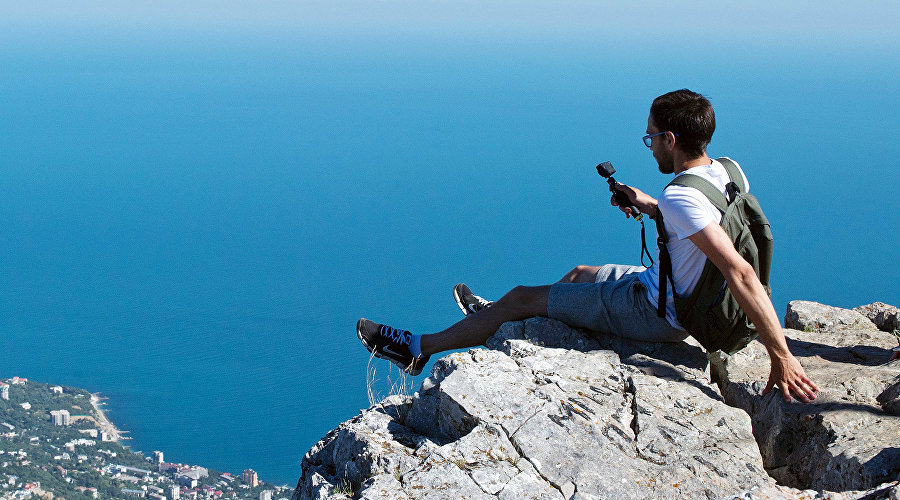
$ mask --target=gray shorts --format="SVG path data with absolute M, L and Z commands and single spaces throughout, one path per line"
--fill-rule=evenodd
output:
M 638 278 L 638 274 L 644 271 L 643 267 L 609 264 L 601 267 L 594 283 L 554 283 L 550 290 L 548 302 L 548 314 L 550 318 L 559 320 L 570 326 L 641 341 L 660 342 L 680 342 L 688 336 L 687 332 L 671 326 L 666 319 L 658 317 L 656 307 L 649 301 L 646 288 Z

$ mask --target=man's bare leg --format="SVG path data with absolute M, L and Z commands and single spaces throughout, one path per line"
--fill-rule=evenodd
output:
M 547 316 L 547 304 L 550 286 L 529 287 L 518 286 L 488 307 L 474 314 L 469 315 L 445 330 L 432 334 L 426 334 L 421 337 L 421 350 L 424 356 L 444 351 L 484 345 L 485 341 L 498 330 L 504 322 L 515 321 L 537 316 Z
M 458 349 L 483 345 L 486 340 L 497 331 L 503 322 L 514 321 L 536 316 L 547 316 L 547 302 L 550 286 L 528 287 L 520 286 L 512 290 L 490 306 L 475 314 L 471 314 L 445 330 L 432 334 L 426 334 L 421 337 L 421 350 L 425 356 L 448 350 Z M 601 266 L 592 266 L 580 265 L 565 274 L 559 282 L 578 283 L 589 283 L 594 281 Z
M 593 266 L 579 265 L 564 275 L 559 281 L 563 283 L 591 283 L 595 281 L 598 272 L 601 266 Z

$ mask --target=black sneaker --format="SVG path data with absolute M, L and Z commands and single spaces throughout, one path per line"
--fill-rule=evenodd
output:
M 489 306 L 494 303 L 474 294 L 473 294 L 467 285 L 461 283 L 454 286 L 453 290 L 453 294 L 457 304 L 463 313 L 467 315 L 475 313 Z
M 424 366 L 428 361 L 430 356 L 413 357 L 409 349 L 412 334 L 408 331 L 396 329 L 386 325 L 379 324 L 364 318 L 357 322 L 357 333 L 359 338 L 368 351 L 372 353 L 377 357 L 388 360 L 398 366 L 405 372 L 414 376 L 420 374 Z

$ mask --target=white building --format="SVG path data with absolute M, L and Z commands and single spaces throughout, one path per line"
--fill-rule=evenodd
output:
M 51 388 L 50 386 L 50 391 L 55 394 L 63 394 L 63 388 L 60 386 L 52 386 Z
M 77 439 L 72 441 L 67 442 L 64 446 L 66 450 L 73 452 L 75 451 L 75 446 L 96 446 L 96 440 L 81 439 Z
M 161 451 L 153 451 L 153 462 L 157 464 L 160 464 L 164 462 L 164 453 Z
M 99 433 L 98 429 L 79 429 L 79 432 L 95 439 L 98 438 Z
M 57 426 L 69 426 L 71 421 L 70 414 L 67 410 L 55 410 L 50 412 L 51 418 L 52 423 Z
M 7 400 L 8 402 L 9 398 L 9 385 L 5 383 L 1 382 L 0 383 L 0 399 Z
M 194 479 L 199 481 L 202 478 L 208 477 L 208 470 L 205 468 L 197 466 L 191 466 L 191 467 L 181 470 L 178 472 L 177 476 L 182 476 Z
M 176 485 L 173 485 L 170 489 L 169 493 L 171 500 L 179 500 L 180 498 L 180 486 Z
M 265 490 L 259 493 L 259 500 L 272 500 L 272 495 L 273 491 L 271 490 Z

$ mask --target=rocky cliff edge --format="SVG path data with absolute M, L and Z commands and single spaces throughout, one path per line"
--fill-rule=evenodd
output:
M 331 431 L 305 455 L 294 499 L 352 498 L 371 499 L 643 499 L 648 498 L 707 499 L 900 499 L 900 360 L 889 361 L 898 338 L 890 332 L 899 325 L 897 308 L 879 303 L 848 310 L 797 300 L 788 306 L 785 333 L 792 351 L 822 391 L 815 403 L 785 403 L 776 391 L 761 397 L 770 366 L 764 347 L 757 341 L 733 356 L 707 355 L 696 343 L 650 344 L 592 336 L 545 317 L 504 324 L 484 348 L 451 354 L 437 361 L 430 375 L 412 397 L 391 396 Z

